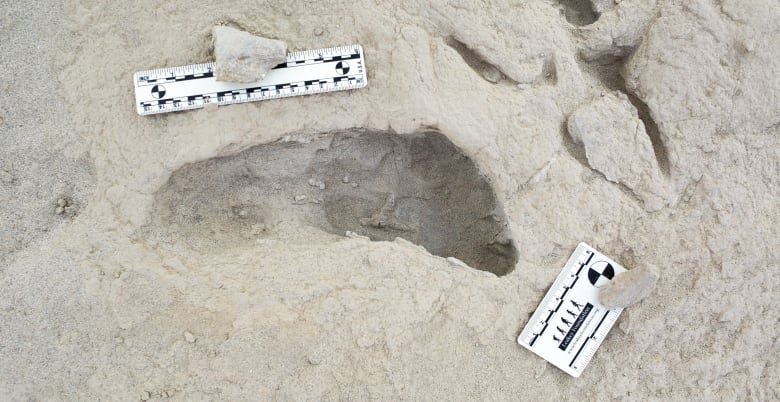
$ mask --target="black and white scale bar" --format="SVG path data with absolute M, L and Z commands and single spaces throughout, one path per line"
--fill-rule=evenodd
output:
M 592 259 L 594 254 L 591 252 L 586 250 L 583 256 L 579 259 L 577 263 L 579 267 L 573 275 L 571 282 L 561 288 L 556 294 L 556 296 L 553 300 L 555 307 L 548 306 L 546 311 L 550 312 L 540 324 L 542 325 L 542 329 L 534 333 L 533 336 L 529 342 L 529 346 L 533 346 L 537 339 L 538 339 L 544 334 L 546 329 L 549 328 L 549 323 L 553 317 L 565 303 L 566 295 L 574 286 L 578 280 L 583 269 Z M 569 307 L 575 308 L 577 307 L 573 304 Z M 580 260 L 584 258 L 584 262 Z
M 362 48 L 359 44 L 322 49 L 288 53 L 287 61 L 271 70 L 262 81 L 251 83 L 233 83 L 216 81 L 214 77 L 214 63 L 208 63 L 141 71 L 134 75 L 136 107 L 139 114 L 144 115 L 201 108 L 211 103 L 222 105 L 361 88 L 367 86 L 367 76 Z
M 620 314 L 622 309 L 608 310 L 598 302 L 598 289 L 618 274 L 623 273 L 626 269 L 596 250 L 584 243 L 580 243 L 556 279 L 518 338 L 518 343 L 574 377 L 578 377 L 588 364 Z

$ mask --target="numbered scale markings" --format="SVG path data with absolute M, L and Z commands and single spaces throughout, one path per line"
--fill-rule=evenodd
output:
M 214 63 L 209 63 L 142 71 L 135 74 L 134 79 L 136 107 L 139 114 L 145 115 L 200 108 L 212 103 L 222 105 L 361 88 L 367 86 L 367 78 L 362 48 L 360 44 L 322 49 L 288 53 L 287 61 L 268 72 L 263 80 L 253 83 L 233 83 L 217 81 L 214 77 Z
M 574 377 L 578 378 L 591 359 L 620 314 L 622 309 L 608 310 L 598 302 L 598 289 L 626 270 L 614 261 L 584 243 L 580 243 L 572 255 L 518 338 L 518 343 Z

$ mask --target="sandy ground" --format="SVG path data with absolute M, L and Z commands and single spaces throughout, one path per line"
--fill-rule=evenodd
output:
M 206 400 L 525 399 L 780 400 L 779 289 L 780 79 L 780 6 L 773 0 L 494 1 L 441 1 L 101 2 L 97 1 L 0 2 L 0 394 L 9 400 Z M 211 60 L 211 28 L 222 23 L 286 42 L 292 51 L 360 42 L 367 54 L 368 89 L 148 117 L 134 113 L 131 76 L 137 70 Z M 651 263 L 659 268 L 658 287 L 645 301 L 626 310 L 581 378 L 574 379 L 517 345 L 515 339 L 574 248 L 583 240 L 630 268 Z

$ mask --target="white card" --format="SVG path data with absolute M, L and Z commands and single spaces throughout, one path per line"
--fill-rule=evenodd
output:
M 518 343 L 574 377 L 578 378 L 591 359 L 623 309 L 608 310 L 598 302 L 599 288 L 610 281 L 618 274 L 627 271 L 622 266 L 584 243 L 580 243 L 553 284 L 526 326 L 518 338 Z

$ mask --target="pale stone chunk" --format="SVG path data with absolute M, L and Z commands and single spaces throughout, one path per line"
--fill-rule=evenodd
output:
M 239 82 L 253 82 L 261 80 L 270 69 L 286 61 L 287 53 L 287 45 L 282 41 L 258 37 L 230 27 L 222 26 L 215 26 L 212 31 L 213 35 L 216 63 L 215 76 L 218 81 Z
M 655 288 L 658 277 L 655 271 L 648 266 L 641 266 L 620 274 L 607 284 L 602 287 L 599 293 L 599 297 L 600 303 L 608 309 L 622 308 L 630 306 L 640 301 L 649 295 Z

